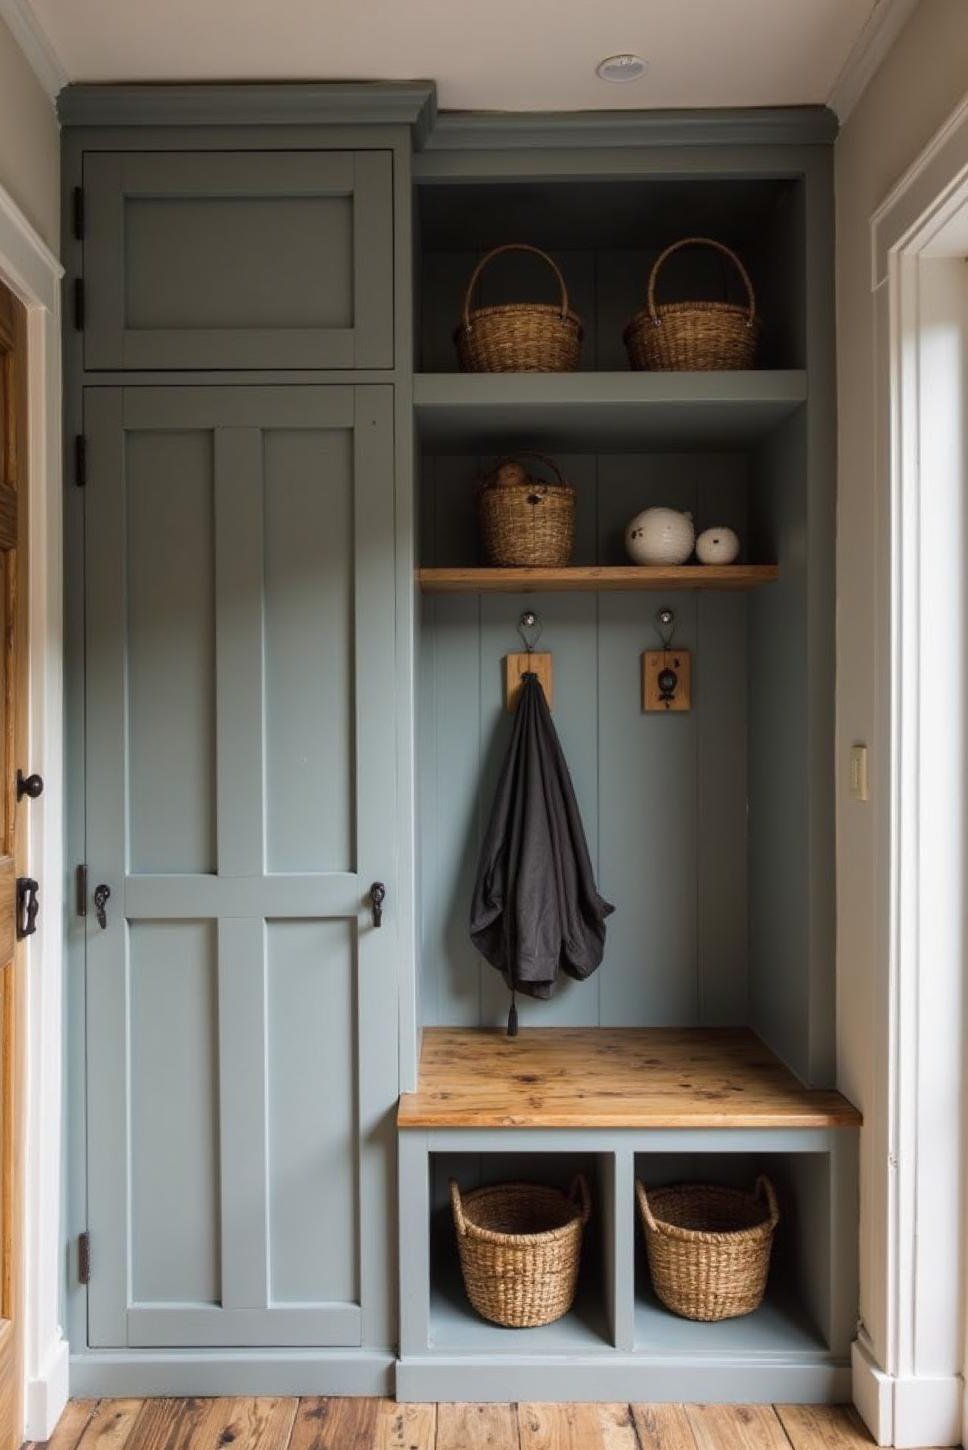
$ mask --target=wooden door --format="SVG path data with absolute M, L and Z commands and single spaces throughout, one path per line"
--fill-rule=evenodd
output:
M 353 1346 L 386 1332 L 390 1112 L 397 1087 L 395 958 L 394 584 L 391 388 L 309 387 L 91 388 L 84 398 L 89 471 L 85 494 L 87 670 L 86 702 L 88 1186 L 90 1248 L 89 1333 L 92 1346 Z M 375 927 L 369 892 L 374 880 L 387 887 L 383 926 Z M 99 885 L 109 889 L 101 925 L 94 904 Z
M 389 368 L 393 366 L 393 252 L 392 159 L 390 151 L 217 152 L 98 152 L 85 154 L 84 165 L 85 366 L 90 369 Z
M 26 740 L 27 698 L 26 666 L 27 394 L 25 310 L 6 288 L 0 285 L 0 616 L 0 753 L 3 773 L 0 782 L 0 1120 L 0 1450 L 19 1446 L 22 1436 L 22 1226 L 23 1212 L 22 1179 L 25 1123 L 25 949 L 17 937 L 17 878 L 25 873 L 27 796 L 18 804 L 16 785 L 18 767 L 27 772 L 23 752 Z

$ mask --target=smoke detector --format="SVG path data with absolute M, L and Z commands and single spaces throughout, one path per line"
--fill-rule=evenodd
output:
M 611 82 L 626 82 L 640 79 L 647 71 L 647 61 L 633 53 L 620 53 L 603 58 L 596 66 L 596 73 L 601 79 Z

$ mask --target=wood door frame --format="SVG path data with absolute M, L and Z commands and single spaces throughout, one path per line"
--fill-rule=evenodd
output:
M 50 1435 L 67 1399 L 68 1347 L 60 1322 L 62 1260 L 60 1212 L 63 1144 L 62 1103 L 63 842 L 62 527 L 60 282 L 64 269 L 7 192 L 0 185 L 0 279 L 27 309 L 28 389 L 28 505 L 31 522 L 28 562 L 29 768 L 45 777 L 45 794 L 32 805 L 28 820 L 31 869 L 43 885 L 37 935 L 29 943 L 27 977 L 26 1090 L 27 1106 L 24 1265 L 24 1432 L 27 1439 L 45 1440 Z

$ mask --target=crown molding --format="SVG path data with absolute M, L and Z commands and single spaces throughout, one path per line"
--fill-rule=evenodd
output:
M 427 143 L 427 150 L 494 150 L 567 147 L 649 147 L 831 144 L 838 132 L 836 117 L 825 105 L 761 108 L 544 112 L 441 111 Z
M 40 24 L 28 0 L 0 0 L 0 17 L 4 20 L 28 63 L 50 99 L 54 101 L 69 79 L 68 73 L 47 33 Z
M 69 84 L 58 97 L 58 114 L 64 126 L 159 126 L 344 124 L 349 125 L 407 125 L 412 129 L 415 149 L 421 148 L 434 125 L 436 114 L 436 85 L 431 81 L 395 82 L 366 81 L 360 82 L 263 83 Z
M 876 0 L 870 15 L 851 49 L 828 97 L 828 104 L 843 125 L 883 61 L 900 32 L 916 8 L 919 0 Z

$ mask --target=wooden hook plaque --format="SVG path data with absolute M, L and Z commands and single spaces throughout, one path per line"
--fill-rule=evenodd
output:
M 521 676 L 530 671 L 537 675 L 542 686 L 549 708 L 553 708 L 553 670 L 551 653 L 532 652 L 510 653 L 505 658 L 505 698 L 506 708 L 512 712 L 516 709 L 521 689 Z

